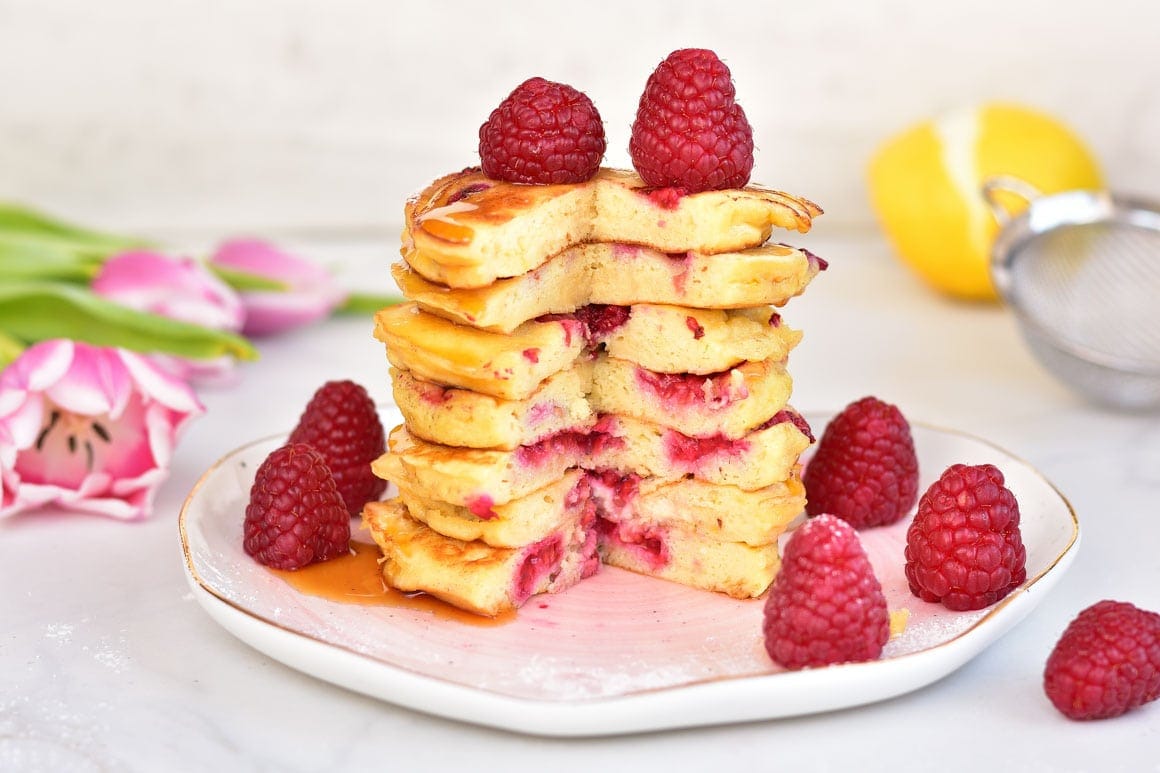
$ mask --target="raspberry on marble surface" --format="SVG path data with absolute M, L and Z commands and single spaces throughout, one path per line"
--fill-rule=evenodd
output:
M 1086 608 L 1069 624 L 1047 660 L 1044 677 L 1044 690 L 1054 706 L 1067 717 L 1078 720 L 1103 719 L 1118 716 L 1160 697 L 1160 614 L 1141 609 L 1129 603 L 1105 600 Z

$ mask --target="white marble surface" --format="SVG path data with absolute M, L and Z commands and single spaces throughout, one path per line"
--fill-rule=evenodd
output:
M 1104 723 L 1076 724 L 1055 713 L 1040 689 L 1043 664 L 1062 628 L 1081 608 L 1102 598 L 1128 599 L 1145 608 L 1160 609 L 1160 416 L 1114 414 L 1080 402 L 1033 363 L 1003 308 L 952 304 L 928 292 L 891 260 L 881 240 L 872 232 L 829 230 L 824 224 L 803 243 L 831 260 L 831 269 L 785 311 L 788 321 L 807 335 L 791 359 L 798 407 L 829 409 L 871 392 L 900 406 L 913 418 L 977 433 L 1033 463 L 1065 493 L 1079 514 L 1084 541 L 1074 566 L 1030 618 L 962 669 L 923 690 L 862 708 L 787 720 L 614 738 L 567 741 L 525 737 L 420 715 L 316 681 L 259 655 L 217 626 L 191 598 L 183 574 L 175 517 L 185 496 L 202 471 L 227 450 L 256 437 L 288 430 L 313 388 L 328 378 L 354 377 L 384 401 L 389 395 L 385 360 L 364 319 L 337 320 L 262 344 L 262 362 L 245 367 L 240 384 L 202 394 L 209 411 L 184 438 L 152 519 L 135 525 L 42 512 L 0 523 L 0 771 L 127 771 L 590 770 L 745 769 L 830 770 L 1156 770 L 1160 703 Z M 337 259 L 352 284 L 383 280 L 394 244 L 392 236 L 378 244 L 309 245 L 309 254 Z

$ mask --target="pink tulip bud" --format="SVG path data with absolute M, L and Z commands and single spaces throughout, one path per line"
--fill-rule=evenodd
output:
M 95 346 L 63 339 L 53 339 L 32 345 L 0 373 L 0 517 L 47 507 L 128 519 L 148 517 L 156 489 L 167 476 L 173 447 L 188 421 L 204 411 L 189 385 L 158 368 L 149 358 L 125 350 Z
M 241 296 L 246 312 L 242 333 L 248 336 L 263 336 L 277 333 L 325 318 L 345 300 L 346 292 L 338 287 L 331 276 L 324 268 L 294 256 L 267 242 L 255 239 L 235 239 L 222 244 L 210 260 L 211 264 L 281 283 L 285 289 L 243 291 Z
M 154 253 L 137 251 L 116 255 L 105 262 L 91 284 L 91 291 L 120 305 L 212 329 L 233 332 L 241 330 L 245 317 L 245 310 L 238 294 L 200 262 L 187 258 L 177 259 Z M 227 356 L 201 360 L 158 354 L 152 358 L 166 370 L 184 380 L 211 381 L 226 381 L 233 372 L 235 360 Z
M 242 328 L 245 313 L 242 302 L 236 292 L 198 261 L 187 258 L 178 259 L 148 252 L 130 252 L 114 256 L 105 262 L 91 284 L 91 289 L 96 293 L 125 306 L 214 329 L 236 332 Z

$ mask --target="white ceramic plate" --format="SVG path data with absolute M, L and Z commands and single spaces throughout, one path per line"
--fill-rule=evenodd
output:
M 907 520 L 893 526 L 860 533 L 891 609 L 905 607 L 911 612 L 906 630 L 888 644 L 880 661 L 790 672 L 780 671 L 765 655 L 761 632 L 762 600 L 741 601 L 609 568 L 561 595 L 536 597 L 509 623 L 493 626 L 472 625 L 419 609 L 348 605 L 302 594 L 245 555 L 241 547 L 241 523 L 255 469 L 284 438 L 257 440 L 230 453 L 205 473 L 182 507 L 180 527 L 188 577 L 196 599 L 216 621 L 249 645 L 291 667 L 346 688 L 413 709 L 477 724 L 538 735 L 590 736 L 785 717 L 859 705 L 892 697 L 922 687 L 952 672 L 988 646 L 1028 614 L 1072 562 L 1079 542 L 1078 520 L 1066 499 L 1032 467 L 993 445 L 963 433 L 913 425 L 924 490 L 949 464 L 992 462 L 1002 469 L 1020 504 L 1029 581 L 996 605 L 976 612 L 954 613 L 910 595 L 901 567 Z M 818 436 L 828 416 L 809 415 Z M 397 412 L 383 417 L 389 427 Z

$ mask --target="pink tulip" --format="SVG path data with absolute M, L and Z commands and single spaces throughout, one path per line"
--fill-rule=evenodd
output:
M 248 336 L 262 336 L 277 333 L 316 321 L 327 316 L 345 300 L 346 292 L 336 286 L 331 276 L 324 268 L 287 253 L 267 242 L 255 239 L 237 239 L 223 243 L 209 261 L 213 264 L 281 283 L 285 289 L 245 291 L 240 294 L 246 311 L 243 333 Z
M 188 421 L 204 411 L 189 385 L 157 368 L 147 357 L 120 349 L 99 347 L 63 339 L 35 343 L 0 373 L 0 517 L 40 508 L 51 507 L 124 519 L 138 519 L 149 515 L 157 486 L 167 477 L 173 447 Z
M 96 293 L 125 306 L 214 329 L 236 332 L 241 329 L 246 312 L 236 292 L 198 261 L 187 258 L 177 259 L 149 252 L 128 252 L 113 257 L 105 262 L 91 284 L 91 289 Z
M 107 260 L 91 283 L 92 291 L 120 305 L 217 330 L 237 332 L 242 328 L 245 316 L 242 300 L 235 291 L 198 261 L 187 258 L 177 259 L 154 253 L 139 251 L 120 254 Z M 155 353 L 152 358 L 167 371 L 184 380 L 225 382 L 233 372 L 235 361 L 228 356 L 199 360 Z

